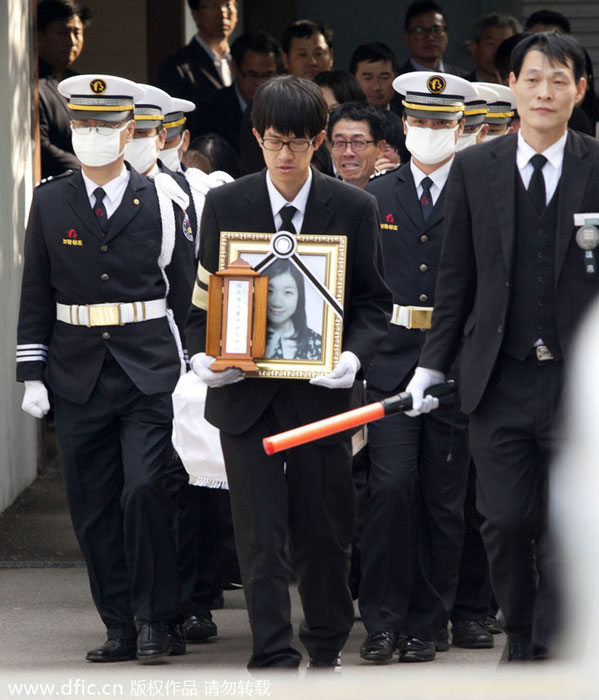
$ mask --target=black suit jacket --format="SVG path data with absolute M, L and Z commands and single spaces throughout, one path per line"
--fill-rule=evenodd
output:
M 46 380 L 55 393 L 75 403 L 85 403 L 97 380 L 108 349 L 130 378 L 143 393 L 152 394 L 172 391 L 179 377 L 181 366 L 175 342 L 166 318 L 162 318 L 120 326 L 98 327 L 73 326 L 56 320 L 56 303 L 81 304 L 140 301 L 164 298 L 167 292 L 166 284 L 157 262 L 161 248 L 162 230 L 157 194 L 152 181 L 130 168 L 130 180 L 120 205 L 111 217 L 108 231 L 104 237 L 93 213 L 80 170 L 40 185 L 34 193 L 25 240 L 25 256 L 18 328 L 18 346 L 47 347 L 47 362 L 17 362 L 17 380 Z M 189 250 L 194 243 L 177 234 L 172 260 L 166 270 L 170 284 L 168 302 L 178 320 L 186 313 L 189 303 Z
M 378 215 L 374 198 L 360 189 L 344 184 L 313 169 L 313 179 L 302 229 L 303 233 L 347 236 L 346 273 L 344 303 L 344 324 L 342 349 L 352 351 L 360 360 L 363 370 L 367 369 L 386 334 L 391 308 L 390 292 L 383 279 Z M 332 390 L 311 385 L 307 381 L 246 378 L 242 382 L 208 391 L 205 416 L 210 422 L 227 433 L 240 434 L 249 428 L 263 412 L 280 386 L 287 385 L 303 423 L 350 409 L 353 390 Z M 201 223 L 200 266 L 212 273 L 218 269 L 220 231 L 276 232 L 266 184 L 266 170 L 210 191 L 207 196 Z M 206 311 L 192 305 L 185 329 L 190 356 L 205 350 Z
M 443 61 L 444 68 L 443 72 L 461 77 L 465 77 L 468 71 Z M 399 75 L 417 70 L 414 67 L 410 59 L 409 59 L 400 67 L 398 75 Z
M 58 80 L 52 73 L 49 65 L 43 61 L 39 63 L 39 80 L 38 84 L 39 98 L 41 169 L 43 178 L 59 175 L 70 169 L 80 169 L 80 164 L 73 151 L 70 124 L 70 117 L 65 97 L 58 92 Z M 75 75 L 72 71 L 67 71 L 67 77 Z
M 409 163 L 398 169 L 372 179 L 365 188 L 377 198 L 380 216 L 384 261 L 385 279 L 392 291 L 394 303 L 402 305 L 433 306 L 435 282 L 444 229 L 443 224 L 444 188 L 437 200 L 431 213 L 425 223 Z M 388 334 L 366 376 L 369 384 L 384 392 L 390 392 L 404 383 L 415 367 L 425 339 L 425 333 L 417 329 L 409 329 L 391 324 Z M 422 265 L 428 266 L 424 272 L 420 269 Z
M 222 136 L 239 155 L 240 137 L 240 128 L 243 115 L 234 84 L 217 92 L 203 105 L 197 110 L 196 123 L 198 135 L 212 132 Z
M 159 67 L 158 78 L 158 86 L 174 97 L 191 100 L 197 107 L 208 100 L 218 91 L 224 87 L 214 64 L 212 57 L 208 54 L 194 37 L 188 44 L 166 57 Z M 195 115 L 192 111 L 188 116 L 188 127 L 194 138 L 198 133 Z
M 502 345 L 510 296 L 515 235 L 526 235 L 515 229 L 516 147 L 518 137 L 514 134 L 467 149 L 457 154 L 446 188 L 445 226 L 446 234 L 442 250 L 432 327 L 428 334 L 419 362 L 424 367 L 447 371 L 464 336 L 461 369 L 462 408 L 467 414 L 475 409 L 484 393 Z M 582 316 L 599 289 L 599 281 L 584 277 L 583 252 L 575 242 L 574 213 L 597 211 L 599 199 L 599 143 L 591 138 L 569 130 L 564 155 L 563 168 L 559 186 L 555 249 L 555 302 L 557 326 L 561 348 L 567 360 L 571 340 Z

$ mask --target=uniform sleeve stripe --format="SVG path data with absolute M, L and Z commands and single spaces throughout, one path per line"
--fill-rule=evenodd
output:
M 208 307 L 208 292 L 195 283 L 192 298 L 192 304 L 198 308 L 207 311 Z
M 43 351 L 42 352 L 38 351 L 25 351 L 21 352 L 17 352 L 16 355 L 17 359 L 21 358 L 34 357 L 38 357 L 47 358 L 47 352 Z
M 211 273 L 199 263 L 198 264 L 196 278 L 198 282 L 202 284 L 207 288 L 209 280 Z
M 48 359 L 44 356 L 30 356 L 28 357 L 17 357 L 16 361 L 17 363 L 28 362 L 32 362 L 37 361 L 46 363 Z
M 21 350 L 36 349 L 47 350 L 48 346 L 47 345 L 39 344 L 20 344 L 18 345 L 17 346 L 17 351 Z

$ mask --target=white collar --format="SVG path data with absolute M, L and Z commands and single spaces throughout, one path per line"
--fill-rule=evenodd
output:
M 425 177 L 429 177 L 438 188 L 440 190 L 442 190 L 446 182 L 455 156 L 452 156 L 447 162 L 429 174 L 424 173 L 421 169 L 416 166 L 412 158 L 410 161 L 410 167 L 415 183 L 416 189 L 420 186 L 422 181 Z
M 306 207 L 313 176 L 311 168 L 310 169 L 308 177 L 296 196 L 291 202 L 287 201 L 283 195 L 279 192 L 273 183 L 268 170 L 266 176 L 266 181 L 273 217 L 280 212 L 283 207 L 290 204 L 296 208 L 302 214 L 302 219 L 305 214 Z
M 553 168 L 560 171 L 563 161 L 564 153 L 568 132 L 566 128 L 565 133 L 554 143 L 541 153 L 545 156 Z M 521 170 L 528 164 L 530 160 L 537 152 L 527 143 L 519 130 L 518 135 L 516 161 L 518 169 Z
M 223 55 L 219 54 L 211 49 L 200 36 L 197 32 L 194 37 L 200 45 L 213 60 L 220 61 L 225 60 L 229 60 L 231 54 L 228 47 L 227 50 Z
M 123 168 L 120 174 L 108 182 L 101 186 L 105 192 L 108 199 L 113 202 L 117 200 L 119 196 L 125 188 L 129 180 L 130 174 L 127 168 L 123 164 Z M 100 186 L 88 177 L 82 169 L 81 172 L 88 196 L 91 199 L 95 190 Z

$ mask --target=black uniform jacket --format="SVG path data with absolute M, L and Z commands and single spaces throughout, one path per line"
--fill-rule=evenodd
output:
M 435 282 L 443 235 L 443 211 L 445 187 L 437 199 L 431 213 L 425 223 L 409 163 L 397 169 L 372 179 L 365 188 L 377 198 L 379 209 L 383 247 L 385 279 L 393 294 L 393 302 L 398 305 L 433 306 Z M 390 391 L 399 386 L 415 367 L 424 342 L 425 333 L 418 329 L 410 329 L 391 324 L 387 336 L 366 376 L 367 382 L 382 391 Z
M 121 326 L 75 326 L 56 320 L 56 303 L 77 304 L 142 301 L 166 298 L 166 284 L 158 264 L 162 238 L 161 219 L 156 191 L 152 182 L 129 167 L 130 180 L 120 205 L 111 218 L 108 232 L 103 236 L 91 208 L 82 176 L 79 171 L 44 183 L 35 190 L 25 240 L 25 257 L 18 330 L 18 351 L 29 345 L 47 347 L 47 365 L 42 361 L 17 361 L 17 381 L 45 379 L 55 393 L 75 403 L 85 403 L 99 375 L 107 350 L 113 355 L 130 378 L 143 393 L 150 394 L 172 391 L 180 374 L 180 361 L 175 341 L 165 317 Z M 166 269 L 170 285 L 168 302 L 180 326 L 189 305 L 189 253 L 186 247 L 194 244 L 176 231 L 172 262 Z M 181 227 L 181 216 L 175 226 Z
M 526 235 L 526 231 L 515 231 L 515 193 L 517 172 L 516 159 L 517 135 L 513 134 L 467 149 L 457 154 L 446 187 L 445 204 L 445 234 L 439 270 L 432 327 L 428 334 L 419 362 L 424 367 L 447 371 L 464 335 L 461 368 L 462 408 L 467 414 L 476 408 L 486 388 L 502 344 L 510 295 L 515 235 Z M 559 186 L 555 249 L 555 303 L 557 328 L 562 351 L 567 358 L 571 339 L 584 312 L 599 290 L 599 280 L 585 278 L 583 254 L 575 239 L 574 213 L 596 212 L 599 202 L 599 142 L 589 137 L 569 130 L 564 154 L 563 167 Z
M 363 370 L 367 369 L 386 334 L 391 308 L 390 292 L 384 281 L 378 217 L 375 199 L 360 189 L 340 182 L 313 169 L 313 179 L 301 233 L 347 236 L 346 274 L 344 304 L 344 324 L 342 349 L 352 351 L 360 360 Z M 303 423 L 348 410 L 351 405 L 352 390 L 330 389 L 311 385 L 305 380 L 290 380 L 246 378 L 242 382 L 208 391 L 205 416 L 210 422 L 226 432 L 240 434 L 249 428 L 262 413 L 280 386 L 285 383 L 291 392 Z M 200 251 L 200 265 L 211 273 L 217 271 L 220 231 L 275 232 L 275 227 L 266 184 L 266 170 L 210 191 L 207 196 L 201 223 L 202 235 Z M 205 350 L 206 312 L 192 305 L 186 328 L 189 356 Z

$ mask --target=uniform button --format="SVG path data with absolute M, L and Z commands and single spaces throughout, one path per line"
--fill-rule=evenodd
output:
M 509 288 L 510 286 L 511 288 L 511 283 L 508 281 L 506 281 L 505 286 Z
M 537 254 L 538 259 L 543 260 L 545 256 L 543 252 L 542 251 L 538 251 Z
M 424 243 L 428 241 L 429 240 L 427 235 L 425 234 L 424 234 L 420 236 L 420 241 Z
M 537 329 L 541 331 L 544 330 L 544 325 L 540 323 L 536 325 Z
M 502 325 L 499 325 L 497 328 L 497 330 L 498 334 L 502 334 L 504 329 Z
M 106 245 L 102 245 L 100 248 L 101 252 L 107 252 L 108 250 L 108 246 Z
M 537 300 L 537 306 L 539 307 L 543 307 L 544 305 L 544 304 L 543 300 L 539 300 L 541 299 Z
M 539 229 L 537 232 L 537 233 L 539 236 L 543 236 L 545 232 L 544 231 L 543 229 Z
M 426 264 L 422 264 L 419 266 L 419 270 L 422 272 L 426 272 L 428 270 L 428 266 Z
M 419 296 L 419 300 L 422 302 L 426 302 L 428 300 L 428 296 L 426 294 L 422 294 Z
M 111 338 L 111 336 L 109 332 L 103 332 L 102 335 L 102 339 L 107 340 Z
M 103 281 L 107 281 L 109 279 L 109 275 L 107 273 L 103 273 L 100 277 L 101 280 Z

